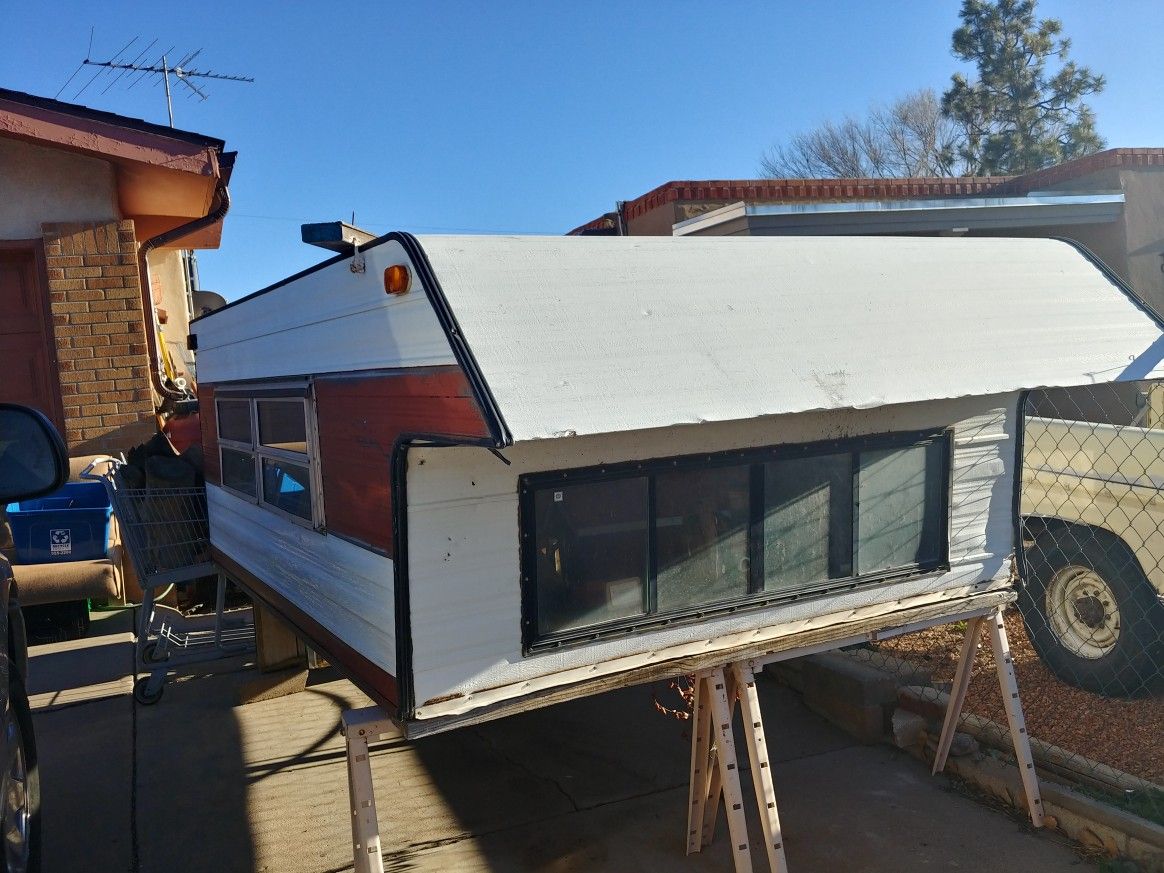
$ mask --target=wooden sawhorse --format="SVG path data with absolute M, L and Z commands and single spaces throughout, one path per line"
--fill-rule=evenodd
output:
M 966 621 L 966 631 L 933 767 L 935 775 L 943 769 L 961 712 L 984 622 L 988 628 L 1014 748 L 1034 827 L 1043 826 L 1043 810 L 1002 615 L 1002 606 L 995 605 L 907 624 L 884 631 L 865 633 L 735 661 L 696 672 L 687 832 L 687 854 L 697 852 L 712 842 L 721 796 L 724 801 L 736 873 L 753 870 L 732 724 L 738 707 L 742 711 L 744 735 L 769 867 L 775 873 L 787 873 L 782 833 L 754 675 L 766 664 L 894 636 L 961 620 Z M 384 873 L 373 781 L 369 761 L 369 744 L 400 730 L 377 706 L 343 712 L 341 728 L 346 740 L 354 867 L 355 873 Z
M 693 854 L 712 841 L 721 798 L 725 804 L 734 868 L 739 873 L 753 870 L 733 730 L 737 698 L 742 712 L 743 732 L 769 867 L 773 873 L 788 873 L 784 845 L 754 674 L 766 664 L 824 650 L 820 645 L 807 650 L 796 649 L 699 671 L 695 679 L 687 835 L 687 854 Z M 966 695 L 983 623 L 988 627 L 1010 731 L 1033 826 L 1043 826 L 1043 810 L 1001 608 L 992 606 L 987 610 L 906 626 L 876 637 L 882 639 L 942 623 L 966 620 L 966 631 L 932 771 L 935 775 L 943 770 Z M 854 641 L 842 639 L 827 648 L 839 648 Z

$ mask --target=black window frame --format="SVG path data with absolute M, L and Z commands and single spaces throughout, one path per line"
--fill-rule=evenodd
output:
M 640 461 L 523 474 L 518 478 L 522 649 L 524 655 L 576 646 L 603 639 L 623 637 L 640 631 L 693 623 L 711 617 L 766 608 L 778 604 L 823 597 L 840 592 L 877 586 L 950 570 L 949 539 L 953 470 L 953 429 L 948 427 L 737 450 L 673 456 Z M 625 619 L 618 619 L 582 628 L 540 635 L 537 631 L 538 608 L 536 544 L 535 492 L 549 488 L 635 477 L 647 478 L 647 614 Z M 749 579 L 747 596 L 665 614 L 657 612 L 658 557 L 656 537 L 655 473 L 726 466 L 750 466 L 750 518 L 748 528 Z M 846 453 L 851 455 L 853 519 L 853 573 L 847 577 L 817 581 L 777 592 L 764 592 L 764 462 Z M 883 449 L 907 449 L 932 444 L 941 446 L 941 503 L 937 529 L 938 556 L 933 560 L 862 575 L 857 573 L 860 452 Z

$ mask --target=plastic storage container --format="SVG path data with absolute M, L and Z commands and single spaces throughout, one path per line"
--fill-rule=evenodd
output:
M 105 557 L 108 545 L 109 526 L 112 510 L 104 486 L 99 482 L 70 482 L 57 491 L 39 498 L 8 504 L 7 511 L 15 547 L 15 564 L 35 564 L 99 559 Z

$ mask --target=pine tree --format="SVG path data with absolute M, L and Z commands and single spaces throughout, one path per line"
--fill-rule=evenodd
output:
M 963 0 L 960 15 L 962 25 L 953 33 L 953 55 L 976 65 L 979 79 L 972 83 L 961 74 L 953 75 L 951 88 L 942 95 L 942 112 L 962 130 L 954 152 L 973 173 L 985 175 L 1020 174 L 1100 150 L 1105 143 L 1095 130 L 1095 116 L 1082 98 L 1102 91 L 1105 78 L 1066 59 L 1071 41 L 1061 35 L 1062 23 L 1055 19 L 1035 20 L 1035 0 Z M 1056 73 L 1047 69 L 1052 56 L 1060 63 Z

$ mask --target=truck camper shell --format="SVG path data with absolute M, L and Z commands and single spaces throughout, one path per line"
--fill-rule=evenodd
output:
M 346 672 L 414 737 L 617 686 L 689 672 L 815 640 L 823 645 L 924 619 L 945 620 L 1009 591 L 1017 526 L 1023 391 L 1148 378 L 1164 356 L 1162 327 L 1119 280 L 1073 243 L 1047 239 L 863 237 L 792 238 L 422 237 L 393 232 L 194 321 L 190 340 L 197 353 L 212 546 L 217 563 Z

